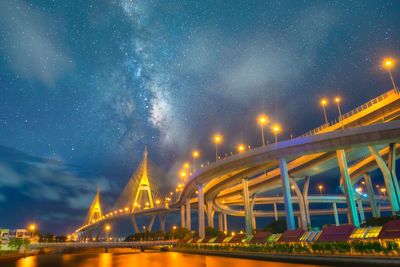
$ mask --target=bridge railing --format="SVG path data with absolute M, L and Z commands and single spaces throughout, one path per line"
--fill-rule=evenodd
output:
M 168 240 L 164 241 L 160 240 L 158 241 L 142 241 L 120 242 L 60 242 L 42 243 L 38 243 L 30 244 L 30 248 L 53 248 L 84 247 L 151 247 L 155 246 L 176 245 L 178 242 L 178 240 Z
M 397 89 L 393 89 L 373 99 L 354 109 L 344 114 L 343 114 L 333 121 L 328 122 L 328 124 L 324 124 L 314 129 L 309 131 L 299 137 L 301 137 L 308 136 L 316 134 L 329 127 L 342 122 L 343 120 L 348 118 L 381 102 L 386 99 L 395 95 L 399 95 L 399 90 Z

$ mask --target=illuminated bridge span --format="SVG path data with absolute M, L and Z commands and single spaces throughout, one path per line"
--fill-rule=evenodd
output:
M 171 246 L 178 244 L 178 240 L 166 240 L 164 241 L 145 241 L 123 242 L 68 242 L 38 243 L 30 244 L 30 249 L 35 249 L 54 248 L 58 249 L 79 248 L 106 248 L 104 249 L 113 248 L 132 248 L 143 249 L 148 247 Z
M 279 216 L 285 216 L 288 229 L 296 228 L 294 217 L 298 218 L 297 227 L 306 229 L 311 226 L 310 216 L 332 214 L 338 226 L 339 222 L 338 213 L 348 213 L 348 222 L 358 227 L 365 220 L 364 211 L 370 211 L 374 217 L 380 216 L 380 211 L 386 210 L 395 213 L 400 211 L 400 192 L 395 169 L 395 164 L 400 147 L 400 121 L 397 120 L 400 114 L 400 95 L 397 90 L 391 90 L 385 94 L 340 117 L 336 122 L 316 129 L 300 137 L 244 151 L 213 163 L 193 173 L 185 183 L 177 200 L 168 205 L 168 199 L 158 199 L 151 183 L 147 183 L 143 176 L 149 176 L 147 171 L 142 170 L 132 183 L 138 185 L 131 190 L 124 190 L 129 196 L 125 206 L 121 206 L 106 214 L 95 212 L 99 197 L 95 198 L 88 216 L 91 220 L 75 231 L 82 238 L 86 238 L 96 231 L 101 231 L 105 224 L 128 218 L 132 220 L 135 232 L 139 231 L 135 219 L 140 216 L 151 216 L 150 223 L 146 230 L 151 230 L 156 217 L 159 217 L 161 230 L 165 230 L 165 222 L 167 214 L 181 212 L 181 227 L 192 228 L 191 217 L 192 211 L 196 208 L 198 215 L 198 230 L 201 237 L 205 236 L 205 211 L 207 215 L 207 225 L 214 227 L 214 214 L 218 214 L 218 229 L 227 233 L 227 215 L 245 217 L 246 234 L 252 234 L 257 217 L 273 217 L 277 220 Z M 343 195 L 308 195 L 309 183 L 313 176 L 329 171 L 338 167 L 340 171 L 338 178 Z M 378 169 L 383 173 L 387 196 L 375 196 L 374 189 L 369 173 Z M 353 187 L 360 179 L 364 179 L 368 194 L 360 194 Z M 331 203 L 331 209 L 310 209 L 310 203 Z M 274 212 L 257 210 L 257 205 L 273 205 Z M 147 200 L 143 201 L 140 196 L 136 198 L 140 190 L 147 192 Z M 139 168 L 147 167 L 147 152 Z M 266 194 L 275 194 L 279 191 L 283 192 L 277 197 L 264 196 Z M 284 210 L 277 210 L 278 203 L 284 203 Z M 347 208 L 338 208 L 337 204 L 345 203 Z M 291 186 L 294 190 L 294 197 L 290 193 Z M 299 187 L 299 182 L 303 182 L 303 188 Z M 140 209 L 136 209 L 140 205 L 145 205 Z M 293 210 L 293 203 L 298 208 Z

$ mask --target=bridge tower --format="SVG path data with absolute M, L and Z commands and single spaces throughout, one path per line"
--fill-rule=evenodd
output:
M 142 208 L 154 208 L 154 204 L 152 195 L 151 191 L 151 187 L 148 176 L 147 169 L 148 168 L 147 161 L 148 154 L 147 150 L 147 146 L 146 145 L 143 154 L 143 158 L 141 163 L 139 167 L 139 172 L 141 172 L 139 183 L 136 192 L 133 192 L 135 196 L 134 201 L 132 204 L 132 209 L 133 211 L 138 208 L 144 203 L 145 206 Z M 149 201 L 146 201 L 145 195 L 147 195 L 147 200 Z
M 100 202 L 100 187 L 97 188 L 97 193 L 91 205 L 88 216 L 88 223 L 92 222 L 92 220 L 96 220 L 101 218 L 102 216 L 102 212 Z

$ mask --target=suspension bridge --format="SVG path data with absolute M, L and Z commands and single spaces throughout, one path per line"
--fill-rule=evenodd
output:
M 398 89 L 393 89 L 342 115 L 333 122 L 327 123 L 298 137 L 237 153 L 203 167 L 192 173 L 178 191 L 179 195 L 175 199 L 163 198 L 157 187 L 157 180 L 165 177 L 162 171 L 149 160 L 146 147 L 141 162 L 129 181 L 113 208 L 107 211 L 102 210 L 99 189 L 89 210 L 84 224 L 74 231 L 79 240 L 85 240 L 89 237 L 99 236 L 105 225 L 130 218 L 135 232 L 140 232 L 136 222 L 137 217 L 150 216 L 150 221 L 145 230 L 150 231 L 158 217 L 161 231 L 165 231 L 165 223 L 169 213 L 179 213 L 181 217 L 181 226 L 191 230 L 198 230 L 200 238 L 205 236 L 206 214 L 208 226 L 215 227 L 214 214 L 218 215 L 218 229 L 227 233 L 228 229 L 227 215 L 243 217 L 245 222 L 245 232 L 250 235 L 255 230 L 257 217 L 273 217 L 276 221 L 280 217 L 285 217 L 288 229 L 311 227 L 311 216 L 332 215 L 336 225 L 340 225 L 339 214 L 347 214 L 347 222 L 357 227 L 365 220 L 365 212 L 371 212 L 373 217 L 379 217 L 382 211 L 400 212 L 400 192 L 395 165 L 400 149 L 400 120 L 400 95 Z M 342 194 L 330 195 L 312 195 L 308 194 L 310 181 L 317 175 L 335 169 L 340 170 L 336 178 L 340 183 Z M 370 173 L 379 169 L 384 177 L 386 196 L 376 195 Z M 367 194 L 363 194 L 355 190 L 355 185 L 361 181 L 365 182 Z M 329 203 L 331 208 L 310 209 L 310 204 Z M 198 224 L 194 226 L 190 217 L 197 212 Z M 267 211 L 258 208 L 267 205 L 273 207 L 273 211 Z M 279 197 L 270 195 L 279 191 Z M 278 209 L 283 204 L 284 208 Z

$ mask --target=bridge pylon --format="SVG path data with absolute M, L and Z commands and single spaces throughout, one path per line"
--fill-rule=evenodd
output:
M 88 218 L 87 223 L 93 222 L 93 220 L 97 220 L 101 218 L 102 218 L 102 213 L 100 201 L 100 187 L 97 188 L 97 193 L 92 203 L 88 214 Z
M 160 183 L 164 178 L 165 180 L 165 175 L 162 170 L 157 167 L 148 157 L 147 147 L 145 146 L 142 160 L 130 179 L 128 183 L 125 187 L 116 204 L 114 208 L 127 208 L 129 207 L 132 212 L 134 211 L 146 209 L 153 208 L 158 205 L 161 205 L 161 195 L 158 189 L 157 183 Z
M 139 185 L 135 194 L 134 202 L 132 204 L 132 210 L 138 209 L 142 205 L 143 201 L 144 194 L 147 194 L 147 197 L 148 201 L 143 204 L 146 205 L 142 208 L 154 208 L 154 203 L 153 198 L 151 192 L 151 187 L 147 173 L 147 158 L 148 156 L 147 147 L 146 145 L 143 154 L 143 158 L 141 163 L 139 167 L 140 168 L 142 173 L 140 178 Z

